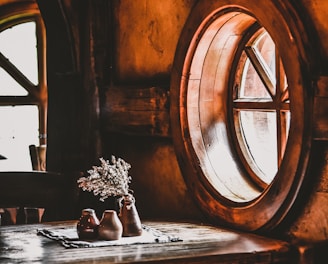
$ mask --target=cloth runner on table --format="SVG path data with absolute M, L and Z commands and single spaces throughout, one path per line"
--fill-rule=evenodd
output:
M 149 227 L 145 225 L 141 225 L 143 230 L 141 236 L 127 237 L 122 237 L 118 240 L 110 240 L 112 241 L 104 240 L 95 240 L 89 241 L 79 240 L 76 228 L 72 227 L 70 228 L 40 229 L 36 230 L 38 235 L 42 235 L 53 240 L 57 241 L 66 248 L 96 247 L 111 246 L 120 245 L 139 244 L 160 243 L 164 243 L 182 241 L 179 237 L 172 235 L 166 234 L 156 229 Z

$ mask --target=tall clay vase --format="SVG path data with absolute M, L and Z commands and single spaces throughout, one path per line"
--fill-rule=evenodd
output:
M 117 240 L 121 238 L 122 237 L 123 227 L 121 222 L 115 210 L 105 210 L 103 213 L 98 229 L 98 234 L 100 239 L 109 240 Z
M 120 206 L 121 206 L 120 211 L 119 217 L 123 226 L 123 237 L 140 236 L 142 233 L 142 227 L 138 212 L 137 211 L 135 204 L 135 198 L 130 194 L 126 195 L 124 195 L 121 201 Z

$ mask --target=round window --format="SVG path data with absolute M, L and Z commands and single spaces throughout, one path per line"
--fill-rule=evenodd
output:
M 278 171 L 283 158 L 289 132 L 290 116 L 288 84 L 282 61 L 277 50 L 274 42 L 267 31 L 263 28 L 258 26 L 257 30 L 246 36 L 244 41 L 240 42 L 240 54 L 236 55 L 237 65 L 235 70 L 230 75 L 233 79 L 233 87 L 231 87 L 232 96 L 230 99 L 232 103 L 231 109 L 233 122 L 232 133 L 235 137 L 235 146 L 251 179 L 263 190 L 266 186 L 271 183 Z
M 298 42 L 298 28 L 293 24 L 287 24 L 288 18 L 282 8 L 269 1 L 264 7 L 241 0 L 236 0 L 235 6 L 228 1 L 218 1 L 219 3 L 198 3 L 192 11 L 180 38 L 173 67 L 171 86 L 171 114 L 173 138 L 181 169 L 188 185 L 202 209 L 212 218 L 246 230 L 272 229 L 280 223 L 293 205 L 303 183 L 309 152 L 310 136 L 304 129 L 310 125 L 308 116 L 305 110 L 308 106 L 306 90 L 307 85 L 304 68 L 299 59 L 303 51 L 302 42 Z

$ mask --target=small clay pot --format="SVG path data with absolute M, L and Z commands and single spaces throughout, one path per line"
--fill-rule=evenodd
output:
M 98 229 L 98 234 L 100 239 L 107 240 L 117 240 L 121 238 L 122 236 L 123 231 L 123 227 L 121 222 L 117 215 L 116 211 L 114 210 L 105 210 L 103 213 Z
M 97 238 L 98 236 L 98 232 L 99 220 L 96 215 L 94 209 L 86 208 L 88 209 L 83 209 L 82 212 L 81 216 L 77 224 L 77 232 L 80 240 L 92 240 Z

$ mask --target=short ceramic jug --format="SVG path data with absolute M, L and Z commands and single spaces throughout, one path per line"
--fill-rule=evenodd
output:
M 120 212 L 119 217 L 123 226 L 123 236 L 125 237 L 136 236 L 140 236 L 142 233 L 142 227 L 141 223 L 135 204 L 135 198 L 130 194 L 126 195 L 124 195 L 120 203 L 121 209 L 120 207 Z
M 121 238 L 122 237 L 123 227 L 121 222 L 117 215 L 117 214 L 115 210 L 105 210 L 103 213 L 98 229 L 98 234 L 100 239 L 109 240 L 117 240 Z
M 77 224 L 77 232 L 80 240 L 89 240 L 96 239 L 98 236 L 98 232 L 99 220 L 96 215 L 94 209 L 86 208 L 88 209 L 83 209 L 82 212 L 81 216 Z

